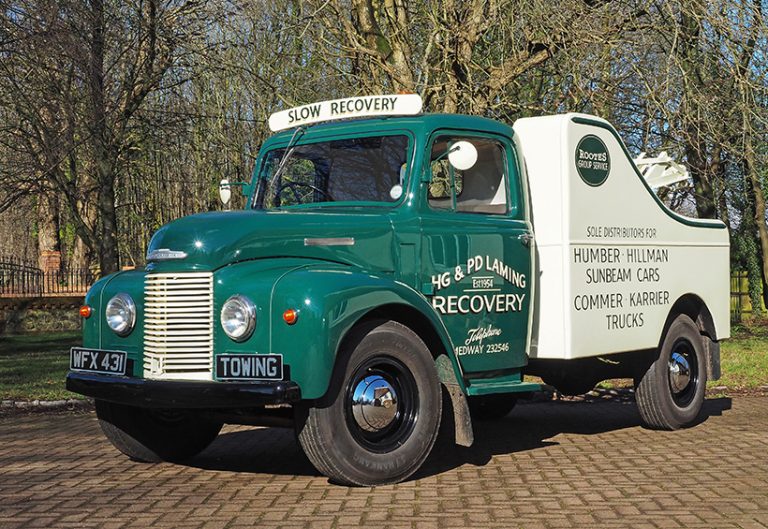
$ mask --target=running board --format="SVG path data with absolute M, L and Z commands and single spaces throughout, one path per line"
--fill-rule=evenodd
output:
M 542 391 L 545 387 L 541 384 L 521 381 L 519 372 L 514 374 L 490 379 L 473 379 L 467 380 L 467 395 L 474 396 L 503 393 L 518 393 Z

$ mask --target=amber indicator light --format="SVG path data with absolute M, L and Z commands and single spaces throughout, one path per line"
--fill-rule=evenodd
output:
M 80 307 L 79 312 L 80 316 L 84 318 L 89 318 L 91 315 L 92 311 L 91 307 L 87 305 L 84 305 Z
M 298 318 L 298 312 L 293 309 L 288 309 L 284 311 L 283 316 L 284 321 L 289 325 L 295 324 Z

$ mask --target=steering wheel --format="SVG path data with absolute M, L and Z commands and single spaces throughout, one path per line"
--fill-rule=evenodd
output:
M 296 188 L 297 187 L 306 187 L 321 194 L 330 201 L 335 201 L 335 200 L 330 193 L 312 184 L 301 182 L 287 182 L 282 185 L 276 190 L 274 198 L 275 202 L 278 202 L 282 192 L 286 189 L 290 189 L 293 193 L 295 199 L 297 203 L 303 203 L 302 196 Z

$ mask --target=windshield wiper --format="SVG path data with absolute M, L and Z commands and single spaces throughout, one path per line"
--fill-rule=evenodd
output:
M 295 143 L 297 142 L 300 136 L 307 128 L 303 126 L 296 127 L 296 129 L 288 143 L 276 170 L 272 176 L 267 182 L 262 200 L 266 200 L 268 193 L 274 184 L 282 174 L 287 166 L 287 162 L 290 158 L 296 147 Z

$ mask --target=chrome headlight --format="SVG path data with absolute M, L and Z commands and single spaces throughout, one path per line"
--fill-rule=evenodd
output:
M 229 338 L 237 342 L 241 342 L 247 340 L 252 334 L 256 324 L 256 307 L 250 299 L 241 295 L 233 295 L 224 304 L 221 311 L 221 326 Z
M 133 330 L 136 319 L 136 307 L 131 297 L 125 293 L 119 293 L 110 299 L 106 306 L 105 315 L 108 326 L 119 336 L 127 336 Z

